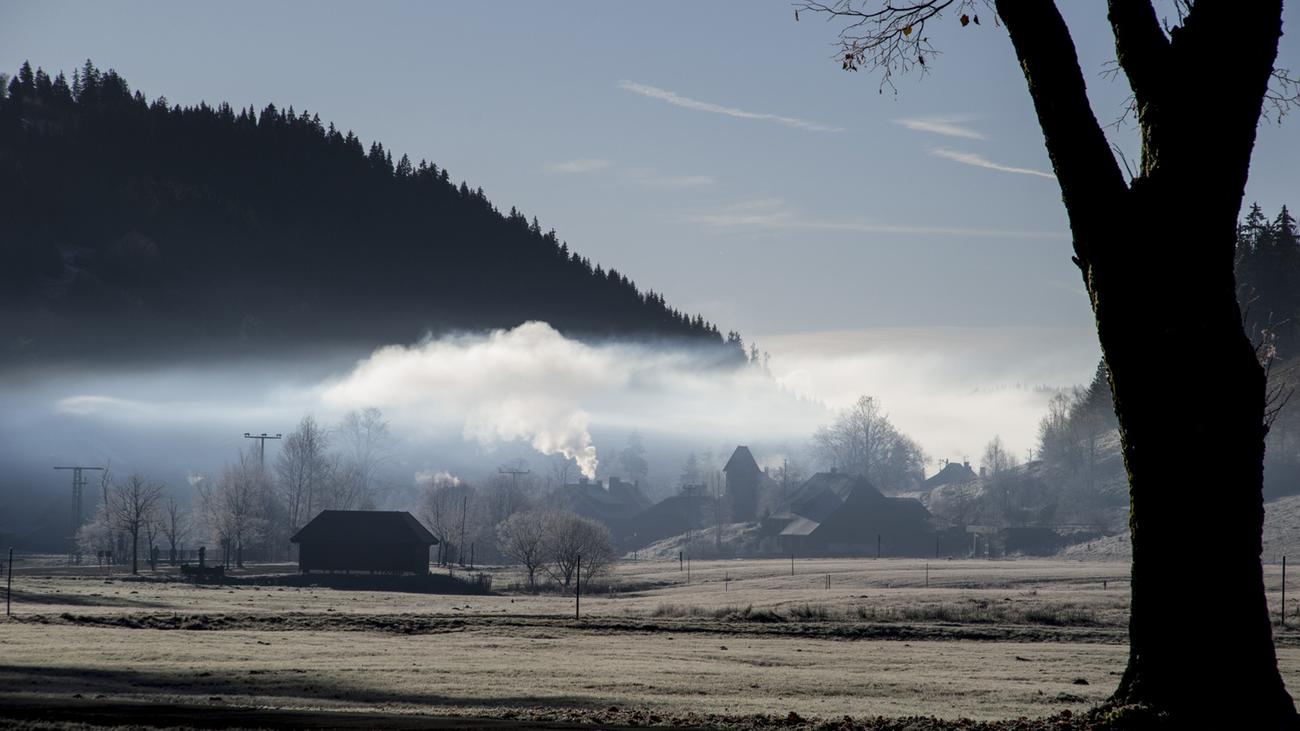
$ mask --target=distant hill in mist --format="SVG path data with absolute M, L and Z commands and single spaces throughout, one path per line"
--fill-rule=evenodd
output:
M 255 353 L 323 345 L 367 346 L 416 340 L 425 333 L 513 326 L 540 319 L 577 336 L 651 336 L 718 346 L 729 357 L 743 358 L 738 336 L 722 337 L 715 325 L 672 308 L 658 295 L 572 251 L 552 232 L 512 209 L 504 214 L 479 190 L 454 181 L 444 167 L 394 156 L 377 142 L 370 146 L 307 113 L 268 106 L 260 112 L 223 105 L 182 108 L 132 92 L 119 74 L 97 70 L 89 61 L 70 80 L 24 66 L 0 91 L 0 358 L 36 361 L 45 357 L 147 357 L 167 353 Z

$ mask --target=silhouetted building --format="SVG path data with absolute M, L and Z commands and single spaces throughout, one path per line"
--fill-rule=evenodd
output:
M 970 466 L 969 462 L 947 462 L 943 468 L 934 475 L 924 481 L 923 488 L 930 489 L 951 484 L 963 484 L 968 483 L 976 479 L 977 475 Z
M 430 546 L 438 544 L 438 539 L 407 511 L 355 511 L 325 510 L 294 535 L 290 541 L 299 545 L 299 565 L 303 574 L 315 571 L 336 572 L 403 573 L 427 574 Z
M 783 550 L 805 555 L 870 555 L 901 556 L 934 555 L 935 541 L 930 514 L 919 501 L 911 498 L 886 497 L 861 476 L 832 471 L 816 474 L 807 480 L 792 497 L 784 510 L 764 521 L 770 531 L 780 526 L 779 537 Z
M 650 506 L 652 502 L 641 492 L 637 483 L 624 481 L 616 477 L 610 477 L 606 484 L 581 477 L 576 483 L 561 485 L 549 495 L 550 507 L 570 511 L 578 515 L 596 520 L 605 524 L 614 531 L 616 522 L 629 519 Z
M 726 488 L 725 493 L 730 511 L 730 519 L 735 522 L 748 522 L 756 519 L 760 481 L 764 476 L 748 447 L 743 445 L 737 447 L 723 469 Z
M 703 530 L 712 524 L 711 518 L 716 507 L 716 501 L 701 489 L 671 496 L 645 509 L 630 519 L 611 522 L 610 527 L 618 545 L 626 550 L 640 548 L 660 540 L 692 531 Z

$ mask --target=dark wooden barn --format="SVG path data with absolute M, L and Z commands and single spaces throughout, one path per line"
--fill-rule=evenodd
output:
M 930 513 L 915 499 L 884 496 L 863 477 L 834 471 L 826 473 L 818 473 L 806 481 L 792 497 L 786 510 L 764 521 L 773 528 L 780 528 L 778 536 L 784 552 L 794 551 L 802 555 L 876 555 L 877 551 L 883 556 L 918 556 L 933 555 L 936 546 Z
M 304 573 L 321 572 L 415 573 L 427 575 L 429 563 L 429 548 L 440 541 L 407 511 L 355 511 L 327 510 L 322 512 L 293 536 L 290 541 L 298 545 L 300 570 Z

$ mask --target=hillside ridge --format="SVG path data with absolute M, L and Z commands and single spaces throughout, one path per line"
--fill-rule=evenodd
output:
M 31 358 L 95 353 L 97 358 L 208 347 L 225 352 L 339 344 L 373 346 L 455 331 L 509 328 L 530 320 L 546 321 L 564 333 L 581 337 L 653 337 L 724 346 L 729 358 L 744 356 L 738 333 L 723 336 L 714 324 L 673 308 L 654 290 L 642 290 L 623 273 L 593 262 L 518 210 L 500 211 L 481 189 L 454 182 L 446 168 L 393 152 L 324 123 L 316 115 L 268 105 L 260 112 L 220 105 L 171 106 L 163 96 L 150 101 L 113 70 L 101 71 L 89 61 L 70 79 L 25 65 L 0 91 L 0 196 L 9 203 L 0 234 L 0 355 Z

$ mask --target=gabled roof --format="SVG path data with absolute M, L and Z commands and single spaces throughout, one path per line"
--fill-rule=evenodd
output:
M 439 543 L 438 539 L 413 516 L 407 511 L 359 511 L 325 510 L 318 515 L 291 538 L 291 542 L 319 541 L 359 543 L 423 543 L 431 545 Z
M 633 483 L 620 482 L 615 489 L 607 489 L 598 482 L 588 481 L 574 484 L 567 484 L 558 488 L 551 494 L 550 498 L 556 506 L 602 522 L 620 518 L 630 518 L 652 504 Z
M 756 461 L 748 447 L 743 445 L 737 447 L 722 470 L 725 472 L 737 471 L 756 472 L 761 471 Z
M 801 517 L 796 517 L 778 534 L 784 536 L 804 536 L 811 535 L 820 526 L 820 522 Z
M 786 510 L 774 517 L 787 517 L 789 521 L 779 533 L 784 536 L 812 536 L 825 526 L 832 532 L 845 530 L 846 526 L 856 526 L 871 522 L 916 526 L 923 525 L 931 516 L 917 499 L 885 497 L 862 476 L 833 471 L 815 474 L 802 484 L 786 505 Z
M 791 513 L 819 522 L 823 521 L 847 503 L 869 503 L 885 499 L 864 477 L 840 472 L 822 472 L 814 475 L 804 482 L 790 499 L 788 508 Z
M 939 472 L 924 481 L 923 485 L 928 488 L 951 484 L 963 484 L 975 480 L 977 476 L 973 469 L 964 463 L 954 462 L 948 462 Z

